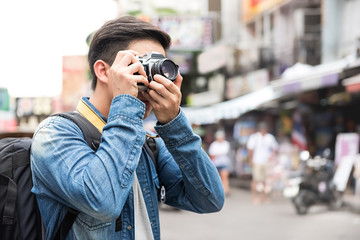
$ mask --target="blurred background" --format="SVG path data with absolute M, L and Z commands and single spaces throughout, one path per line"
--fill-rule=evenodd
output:
M 277 184 L 272 187 L 280 192 L 286 187 L 288 173 L 298 169 L 301 164 L 299 153 L 306 149 L 312 157 L 323 155 L 325 149 L 330 150 L 327 156 L 338 169 L 344 157 L 350 157 L 341 176 L 346 185 L 343 191 L 351 203 L 357 205 L 360 201 L 359 137 L 360 129 L 360 46 L 360 0 L 165 0 L 68 0 L 54 1 L 36 0 L 28 1 L 24 0 L 10 1 L 0 2 L 0 70 L 0 137 L 13 136 L 31 136 L 39 123 L 53 113 L 73 110 L 80 97 L 91 95 L 90 76 L 87 60 L 88 43 L 90 36 L 106 21 L 122 15 L 132 15 L 153 23 L 171 35 L 173 44 L 166 56 L 176 62 L 184 79 L 182 90 L 183 95 L 182 106 L 195 131 L 203 138 L 203 148 L 207 151 L 216 131 L 222 130 L 231 145 L 230 158 L 230 174 L 232 187 L 238 189 L 248 189 L 251 178 L 251 168 L 246 147 L 249 136 L 256 131 L 257 122 L 266 121 L 279 144 L 279 151 L 274 169 L 278 177 Z M 327 239 L 358 239 L 360 232 L 352 235 Z M 250 193 L 246 191 L 229 195 L 235 203 L 234 197 Z M 154 117 L 150 117 L 145 124 L 154 124 Z M 298 239 L 278 236 L 279 239 Z M 209 237 L 192 239 L 219 239 Z M 244 239 L 265 239 L 248 237 Z M 171 239 L 181 239 L 164 235 Z

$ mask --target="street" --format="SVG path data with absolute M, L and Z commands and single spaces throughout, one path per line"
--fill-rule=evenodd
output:
M 295 211 L 289 200 L 278 196 L 268 203 L 260 205 L 252 205 L 250 191 L 232 187 L 230 196 L 226 198 L 225 204 L 221 212 L 210 214 L 197 214 L 184 211 L 176 211 L 165 208 L 160 210 L 161 231 L 162 239 L 167 240 L 206 240 L 236 240 L 240 239 L 251 240 L 262 240 L 266 239 L 287 240 L 321 239 L 332 240 L 356 240 L 360 239 L 360 215 L 352 213 L 347 209 L 336 211 L 330 211 L 324 206 L 315 206 L 310 209 L 308 214 L 304 216 L 298 216 Z

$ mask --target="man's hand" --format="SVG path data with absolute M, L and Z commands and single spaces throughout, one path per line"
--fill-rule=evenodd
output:
M 146 99 L 150 103 L 153 108 L 154 113 L 159 123 L 164 124 L 168 123 L 172 120 L 179 114 L 182 95 L 180 89 L 183 79 L 179 73 L 177 77 L 173 82 L 166 78 L 160 75 L 154 75 L 154 81 L 150 82 L 148 91 L 143 93 L 143 94 Z
M 116 56 L 115 60 L 109 70 L 109 83 L 112 88 L 113 92 L 113 98 L 121 94 L 128 94 L 137 97 L 138 95 L 138 83 L 142 83 L 148 86 L 149 84 L 145 71 L 140 61 L 136 58 L 137 52 L 132 50 L 127 50 L 123 51 L 119 51 Z M 135 73 L 139 73 L 135 75 Z

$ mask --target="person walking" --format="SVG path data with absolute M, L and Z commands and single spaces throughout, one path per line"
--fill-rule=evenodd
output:
M 278 148 L 278 144 L 275 138 L 272 134 L 268 133 L 268 125 L 264 122 L 260 122 L 258 125 L 258 131 L 251 135 L 247 143 L 248 154 L 250 161 L 252 169 L 252 179 L 251 188 L 253 199 L 253 203 L 256 204 L 260 203 L 260 201 L 264 202 L 268 202 L 268 190 L 269 188 L 267 180 L 268 174 L 268 168 L 271 160 L 275 158 Z M 258 192 L 260 192 L 260 198 L 258 193 Z
M 229 156 L 230 148 L 230 144 L 229 142 L 225 140 L 225 135 L 224 131 L 217 131 L 215 134 L 215 141 L 212 142 L 209 147 L 209 155 L 217 169 L 221 178 L 224 189 L 225 195 L 229 195 L 230 190 L 229 183 L 229 172 L 230 160 Z

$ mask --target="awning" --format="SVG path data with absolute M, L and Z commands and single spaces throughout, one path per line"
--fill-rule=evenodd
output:
M 190 123 L 195 124 L 210 124 L 218 122 L 221 119 L 234 119 L 239 117 L 243 114 L 250 111 L 255 109 L 265 103 L 273 100 L 278 97 L 273 91 L 272 86 L 268 86 L 261 89 L 253 92 L 242 96 L 235 99 L 212 105 L 212 106 L 200 108 L 183 108 L 183 110 Z
M 338 85 L 339 79 L 339 75 L 347 64 L 346 60 L 339 61 L 323 64 L 316 66 L 312 66 L 299 63 L 295 64 L 293 67 L 287 69 L 283 74 L 281 79 L 272 81 L 270 83 L 273 88 L 275 92 L 282 96 L 312 90 Z
M 234 99 L 207 107 L 197 108 L 183 108 L 184 112 L 191 123 L 198 124 L 210 124 L 218 122 L 221 119 L 236 119 L 245 113 L 256 109 L 269 102 L 280 98 L 286 96 L 306 91 L 318 89 L 326 87 L 335 86 L 339 84 L 339 80 L 343 71 L 355 59 L 347 58 L 337 61 L 316 66 L 305 65 L 300 63 L 295 64 L 293 67 L 287 69 L 279 80 L 274 80 L 270 82 L 270 85 L 258 90 Z
M 349 92 L 359 92 L 360 90 L 360 74 L 359 74 L 352 77 L 346 79 L 342 81 L 342 85 L 346 87 L 346 91 Z

